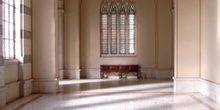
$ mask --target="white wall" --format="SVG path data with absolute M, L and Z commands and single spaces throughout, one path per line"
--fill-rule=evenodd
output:
M 218 0 L 202 0 L 201 7 L 202 17 L 201 15 L 202 23 L 202 46 L 202 61 L 201 78 L 220 84 L 220 42 L 220 1 Z

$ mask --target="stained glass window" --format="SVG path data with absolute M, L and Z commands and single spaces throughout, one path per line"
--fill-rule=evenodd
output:
M 105 13 L 103 16 L 102 14 L 102 40 L 101 38 L 102 44 L 102 54 L 108 54 L 108 17 Z
M 112 55 L 121 56 L 134 55 L 135 53 L 135 14 L 136 12 L 134 2 L 133 0 L 103 0 L 101 4 L 101 55 Z
M 118 54 L 126 54 L 126 23 L 127 25 L 126 20 L 126 9 L 124 5 L 123 4 L 120 8 L 119 23 L 120 21 L 119 26 L 119 34 L 120 32 L 119 37 L 120 38 L 119 45 L 119 49 L 120 53 Z

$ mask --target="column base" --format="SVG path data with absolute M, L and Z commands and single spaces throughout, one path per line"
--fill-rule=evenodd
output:
M 82 77 L 88 79 L 100 79 L 101 78 L 100 73 L 100 69 L 82 69 L 81 72 Z
M 61 75 L 64 75 L 59 77 L 63 77 L 63 79 L 80 79 L 80 69 L 75 69 L 73 70 L 63 70 L 63 74 Z
M 56 78 L 52 79 L 33 79 L 33 92 L 36 93 L 57 93 L 59 89 L 57 88 L 59 88 L 58 81 L 60 81 Z

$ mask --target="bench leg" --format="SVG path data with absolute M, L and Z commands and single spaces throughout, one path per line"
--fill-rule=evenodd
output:
M 104 75 L 104 78 L 108 78 L 108 76 L 106 72 Z
M 104 73 L 101 72 L 100 76 L 101 74 L 101 79 L 104 78 Z
M 123 78 L 123 72 L 120 72 L 120 78 Z

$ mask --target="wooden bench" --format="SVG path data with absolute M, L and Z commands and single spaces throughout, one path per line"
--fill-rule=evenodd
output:
M 120 78 L 127 78 L 127 74 L 131 72 L 136 72 L 137 74 L 137 78 L 139 78 L 139 66 L 137 65 L 101 65 L 100 68 L 101 78 L 108 78 L 108 76 L 107 74 L 112 73 L 118 73 L 120 74 Z M 107 77 L 105 77 L 105 73 L 106 75 Z M 125 77 L 122 76 L 124 75 Z

